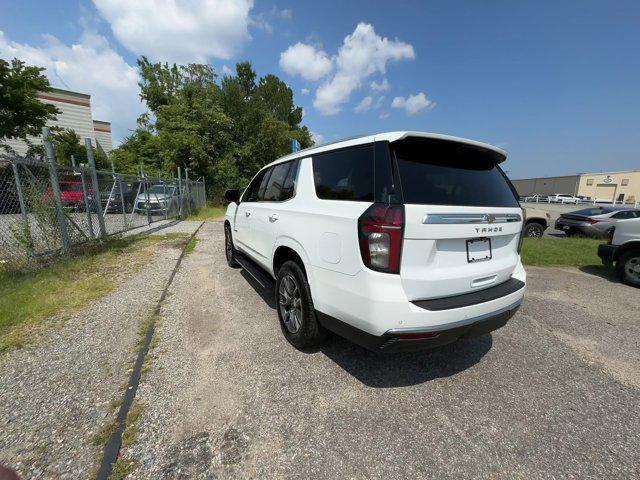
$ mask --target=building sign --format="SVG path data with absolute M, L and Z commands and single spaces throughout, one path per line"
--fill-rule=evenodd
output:
M 602 181 L 602 183 L 607 184 L 611 184 L 613 181 L 612 177 L 609 175 L 606 175 Z

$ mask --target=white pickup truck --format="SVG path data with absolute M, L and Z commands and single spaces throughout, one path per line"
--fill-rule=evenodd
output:
M 608 243 L 599 245 L 598 254 L 604 264 L 610 266 L 615 264 L 616 272 L 622 281 L 636 287 L 640 287 L 640 218 L 624 220 L 617 221 L 609 237 Z

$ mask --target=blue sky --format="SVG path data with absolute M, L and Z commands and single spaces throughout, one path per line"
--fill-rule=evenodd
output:
M 304 122 L 320 138 L 327 140 L 363 133 L 403 129 L 424 130 L 463 136 L 499 145 L 510 153 L 505 167 L 512 178 L 594 171 L 640 168 L 640 3 L 635 1 L 513 2 L 508 1 L 338 2 L 271 2 L 243 0 L 109 0 L 41 2 L 0 0 L 0 57 L 17 56 L 46 67 L 53 84 L 91 93 L 95 116 L 112 121 L 117 138 L 135 127 L 135 118 L 144 108 L 137 98 L 135 59 L 143 53 L 154 59 L 182 62 L 207 61 L 221 74 L 240 60 L 251 60 L 259 75 L 274 72 L 293 88 L 296 102 L 305 108 Z

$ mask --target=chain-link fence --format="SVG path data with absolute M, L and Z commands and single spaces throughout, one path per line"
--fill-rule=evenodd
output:
M 14 268 L 35 267 L 51 256 L 68 252 L 73 246 L 92 239 L 98 239 L 148 225 L 156 221 L 183 218 L 206 204 L 204 180 L 191 181 L 186 172 L 185 177 L 172 178 L 148 176 L 141 170 L 135 175 L 96 170 L 93 166 L 93 158 L 89 142 L 87 149 L 90 164 L 69 166 L 56 164 L 52 145 L 45 141 L 46 159 L 30 159 L 4 155 L 0 156 L 0 268 Z

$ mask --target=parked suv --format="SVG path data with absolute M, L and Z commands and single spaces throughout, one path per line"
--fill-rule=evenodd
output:
M 548 201 L 552 203 L 571 204 L 577 204 L 581 201 L 580 198 L 571 195 L 565 194 L 554 194 L 548 197 Z
M 498 164 L 506 160 L 506 153 L 496 147 L 465 139 L 418 132 L 394 132 L 356 138 L 297 152 L 271 163 L 258 172 L 241 196 L 237 189 L 225 192 L 230 203 L 225 216 L 226 259 L 231 267 L 240 264 L 249 271 L 257 265 L 276 280 L 275 298 L 282 331 L 289 342 L 298 348 L 319 344 L 330 330 L 367 348 L 384 352 L 423 349 L 452 342 L 461 337 L 481 335 L 503 326 L 519 307 L 524 297 L 525 272 L 518 256 L 524 217 L 514 189 Z
M 640 218 L 619 220 L 609 234 L 608 243 L 599 245 L 598 254 L 604 264 L 610 266 L 615 265 L 617 275 L 625 282 L 636 287 L 640 287 Z

